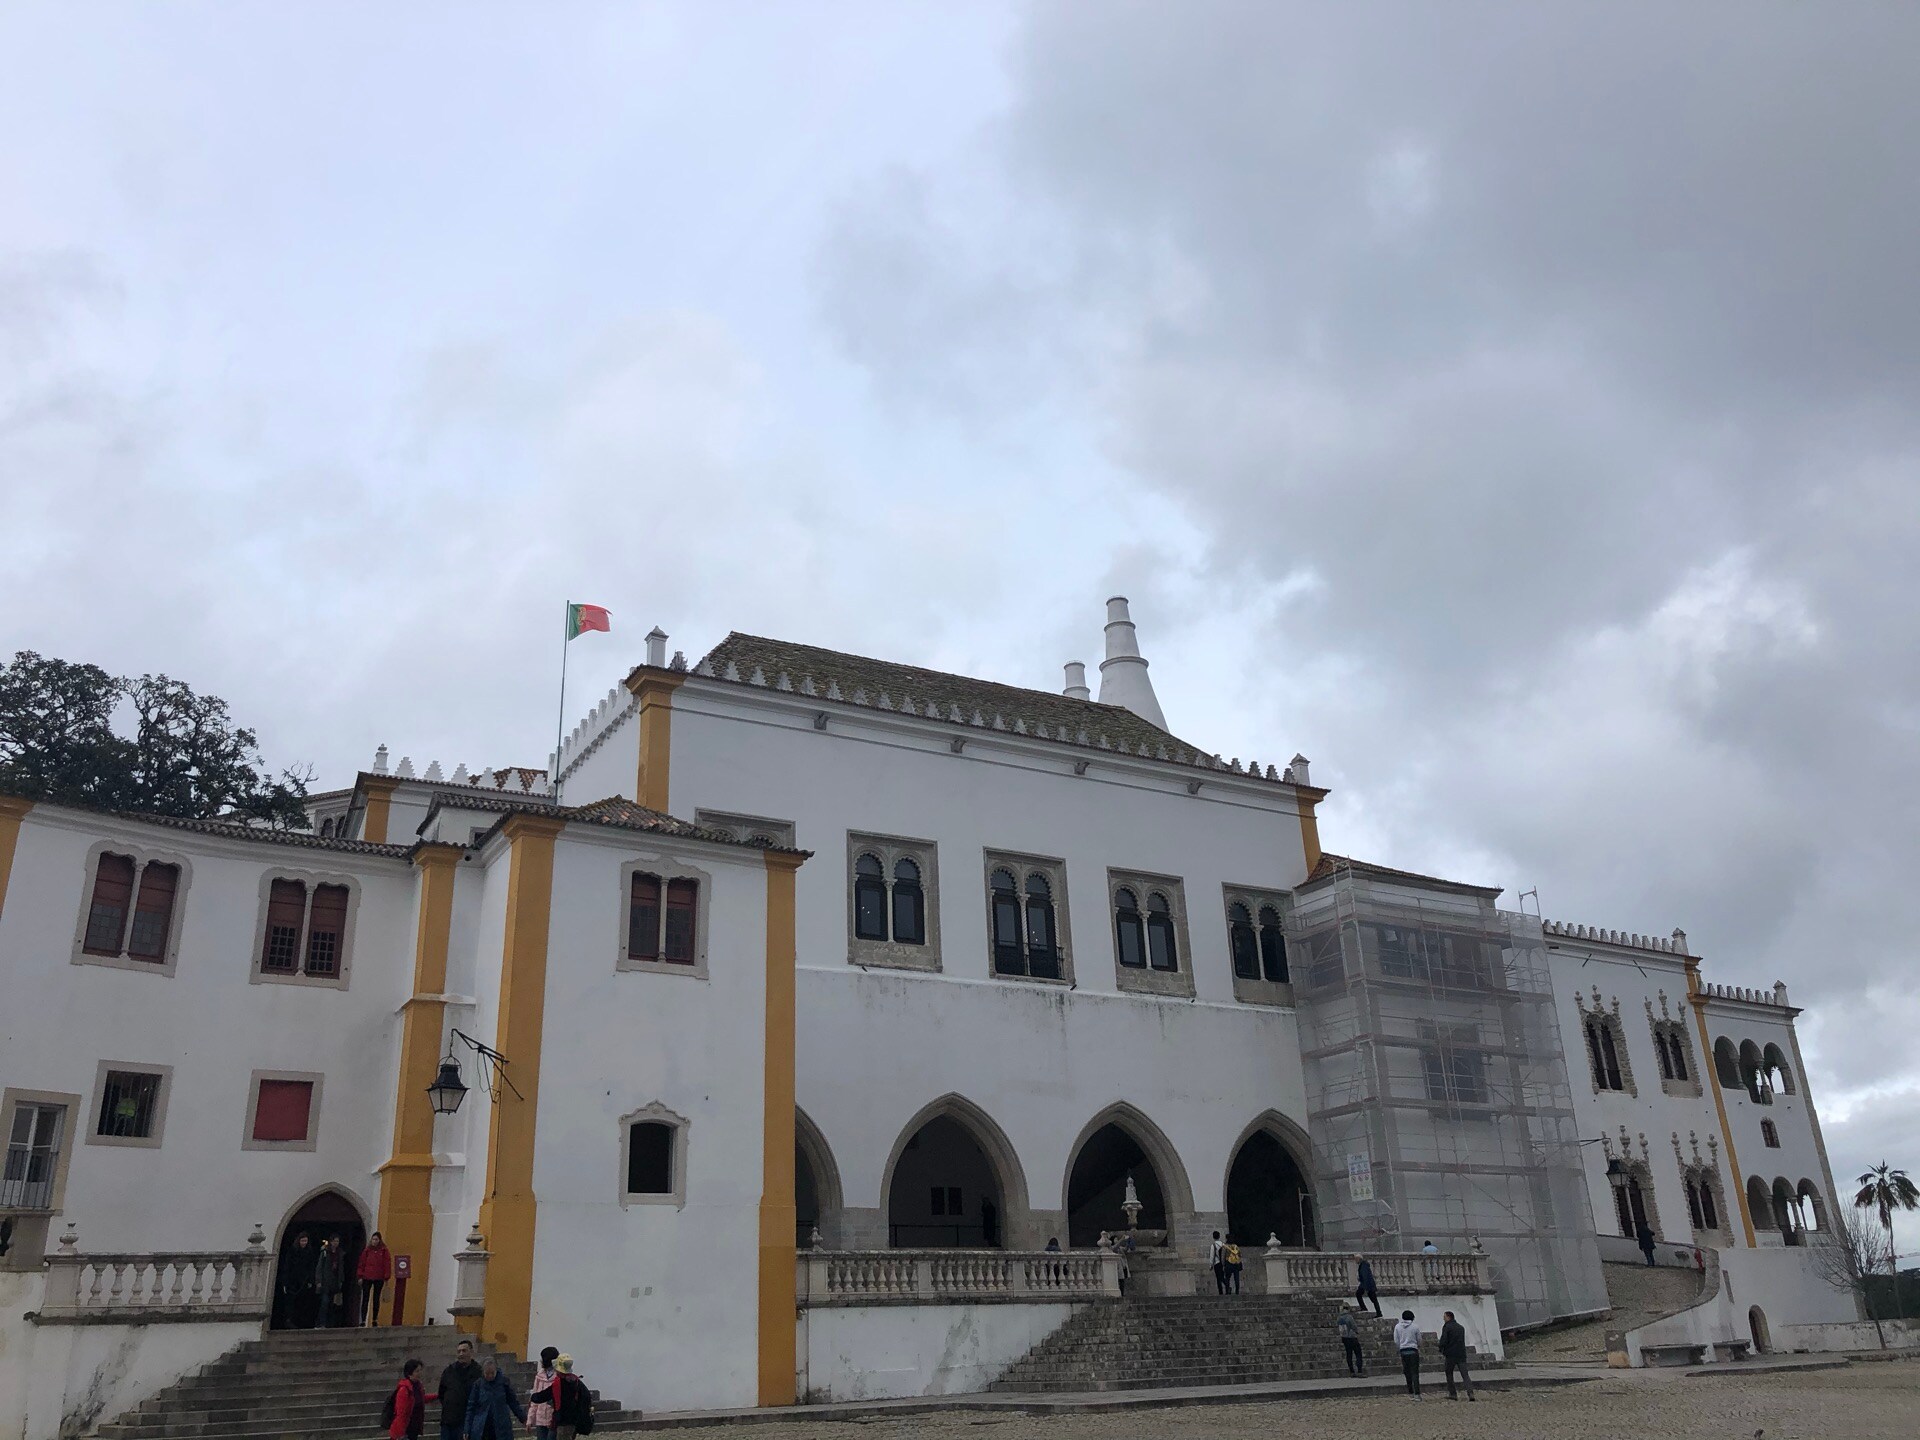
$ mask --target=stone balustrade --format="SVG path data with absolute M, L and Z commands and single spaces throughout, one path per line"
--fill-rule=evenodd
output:
M 1365 1254 L 1380 1294 L 1444 1294 L 1493 1293 L 1487 1255 L 1477 1253 L 1435 1254 L 1386 1252 Z M 1262 1255 L 1268 1294 L 1353 1295 L 1359 1284 L 1359 1261 L 1353 1255 L 1282 1249 L 1273 1245 Z
M 1121 1257 L 1111 1252 L 1018 1252 L 978 1249 L 932 1249 L 859 1252 L 801 1251 L 797 1257 L 797 1295 L 801 1307 L 1002 1302 L 1089 1302 L 1120 1298 Z
M 34 1317 L 39 1324 L 133 1323 L 182 1323 L 265 1318 L 270 1312 L 273 1259 L 257 1226 L 245 1251 L 81 1254 L 71 1226 L 46 1264 L 44 1298 Z

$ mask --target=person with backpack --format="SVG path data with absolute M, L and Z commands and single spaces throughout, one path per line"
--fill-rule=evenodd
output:
M 1226 1238 L 1223 1248 L 1223 1267 L 1227 1293 L 1237 1295 L 1241 1293 L 1243 1265 L 1239 1246 L 1230 1233 Z
M 1364 1358 L 1357 1323 L 1352 1312 L 1343 1303 L 1336 1318 L 1336 1328 L 1343 1347 L 1344 1354 L 1350 1377 L 1365 1377 Z
M 508 1377 L 499 1370 L 496 1360 L 490 1356 L 481 1363 L 481 1375 L 474 1381 L 468 1395 L 464 1433 L 468 1440 L 513 1440 L 513 1419 L 526 1424 L 526 1413 Z
M 466 1433 L 466 1418 L 469 1395 L 474 1383 L 480 1376 L 482 1367 L 475 1361 L 473 1342 L 462 1338 L 456 1345 L 454 1360 L 441 1371 L 436 1398 L 440 1405 L 441 1440 L 462 1440 Z
M 556 1371 L 555 1404 L 559 1440 L 572 1440 L 576 1436 L 591 1435 L 595 1424 L 592 1394 L 584 1379 L 574 1374 L 572 1357 L 562 1354 L 553 1362 Z
M 1209 1249 L 1209 1263 L 1216 1282 L 1217 1292 L 1220 1296 L 1227 1294 L 1227 1282 L 1225 1268 L 1225 1245 L 1220 1231 L 1213 1231 Z
M 1393 1340 L 1401 1359 L 1408 1392 L 1417 1400 L 1422 1398 L 1420 1374 L 1421 1366 L 1420 1331 L 1413 1312 L 1406 1309 L 1393 1329 Z
M 533 1430 L 536 1440 L 555 1440 L 555 1420 L 554 1387 L 557 1376 L 554 1364 L 560 1353 L 556 1347 L 549 1346 L 542 1349 L 531 1383 L 527 1406 L 526 1424 Z
M 380 1233 L 375 1231 L 366 1247 L 362 1250 L 356 1265 L 356 1277 L 359 1281 L 360 1323 L 364 1326 L 379 1326 L 378 1310 L 385 1284 L 392 1276 L 393 1267 L 392 1254 L 384 1242 Z
M 410 1358 L 404 1363 L 399 1382 L 385 1399 L 379 1420 L 389 1440 L 419 1440 L 424 1428 L 426 1403 L 423 1387 L 416 1376 L 423 1364 L 418 1358 Z

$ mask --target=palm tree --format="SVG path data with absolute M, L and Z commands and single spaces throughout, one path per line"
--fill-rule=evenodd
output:
M 1875 1210 L 1887 1236 L 1887 1258 L 1893 1283 L 1896 1314 L 1902 1311 L 1898 1290 L 1899 1275 L 1893 1235 L 1893 1212 L 1896 1207 L 1909 1211 L 1920 1209 L 1920 1190 L 1903 1169 L 1893 1168 L 1884 1161 L 1859 1177 L 1860 1188 L 1853 1201 L 1857 1208 Z

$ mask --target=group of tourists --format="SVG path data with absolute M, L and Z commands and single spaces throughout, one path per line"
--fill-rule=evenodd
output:
M 313 1236 L 303 1230 L 296 1235 L 278 1270 L 280 1313 L 285 1327 L 294 1329 L 333 1328 L 356 1324 L 371 1326 L 378 1325 L 378 1309 L 386 1282 L 393 1276 L 393 1256 L 377 1231 L 352 1263 L 337 1233 L 315 1244 Z M 349 1309 L 356 1280 L 358 1284 L 358 1312 Z
M 1209 1249 L 1209 1265 L 1215 1277 L 1218 1295 L 1242 1294 L 1242 1281 L 1243 1263 L 1240 1248 L 1230 1233 L 1224 1237 L 1220 1231 L 1213 1231 Z
M 536 1440 L 569 1440 L 590 1434 L 594 1426 L 593 1397 L 583 1378 L 574 1373 L 572 1358 L 551 1346 L 543 1348 L 524 1404 L 510 1379 L 492 1356 L 476 1361 L 473 1343 L 464 1339 L 457 1343 L 454 1360 L 442 1370 L 435 1395 L 428 1397 L 418 1376 L 423 1364 L 418 1358 L 405 1361 L 399 1382 L 383 1406 L 381 1423 L 390 1440 L 420 1440 L 425 1427 L 426 1407 L 430 1400 L 439 1406 L 440 1440 L 513 1440 L 515 1420 L 531 1430 Z

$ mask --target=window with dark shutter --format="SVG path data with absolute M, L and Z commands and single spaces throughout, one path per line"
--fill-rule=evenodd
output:
M 1130 968 L 1146 968 L 1146 953 L 1144 927 L 1136 896 L 1131 889 L 1121 888 L 1115 896 L 1115 928 L 1117 957 L 1119 965 Z
M 674 877 L 667 882 L 664 959 L 671 963 L 692 964 L 695 959 L 696 915 L 698 882 L 690 878 Z
M 1178 957 L 1175 933 L 1168 900 L 1164 895 L 1154 892 L 1149 895 L 1146 926 L 1151 969 L 1170 973 L 1178 969 Z
M 294 974 L 299 966 L 301 937 L 306 908 L 306 885 L 298 880 L 276 878 L 271 883 L 261 968 L 264 973 Z
M 1036 872 L 1028 876 L 1025 887 L 1027 897 L 1025 901 L 1027 953 L 1029 973 L 1036 978 L 1059 979 L 1061 974 L 1055 915 L 1051 887 L 1046 877 Z
M 146 960 L 164 960 L 178 885 L 179 867 L 150 861 L 141 871 L 128 944 L 128 956 Z
M 912 859 L 902 858 L 895 863 L 892 899 L 892 937 L 895 943 L 921 945 L 926 941 L 925 902 L 919 866 Z
M 661 890 L 659 877 L 636 872 L 631 881 L 628 944 L 628 958 L 639 960 L 657 960 L 660 952 Z
M 1259 938 L 1262 973 L 1265 980 L 1277 983 L 1288 983 L 1290 979 L 1283 928 L 1279 913 L 1273 906 L 1261 907 L 1259 914 L 1260 928 Z
M 309 1137 L 313 1086 L 311 1081 L 264 1079 L 259 1080 L 252 1133 L 253 1140 L 269 1142 L 305 1141 Z
M 114 854 L 102 854 L 98 859 L 83 949 L 88 953 L 103 955 L 119 955 L 132 893 L 135 865 L 131 857 Z
M 1022 932 L 1021 905 L 1014 875 L 1006 869 L 996 869 L 991 876 L 991 896 L 994 969 L 1001 974 L 1023 975 L 1027 972 Z
M 319 977 L 338 976 L 343 952 L 349 893 L 345 886 L 322 884 L 314 888 L 308 925 L 305 967 L 307 975 Z
M 663 1122 L 647 1121 L 632 1124 L 629 1128 L 626 1190 L 630 1195 L 666 1195 L 674 1193 L 673 1158 L 674 1126 Z
M 1252 980 L 1260 978 L 1260 946 L 1252 921 L 1252 916 L 1246 905 L 1236 902 L 1228 910 L 1230 949 L 1234 973 L 1237 978 Z
M 884 941 L 887 937 L 887 904 L 883 865 L 878 857 L 870 854 L 861 854 L 855 863 L 855 933 L 857 938 Z
M 1685 1082 L 1690 1078 L 1684 1041 L 1678 1033 L 1670 1033 L 1668 1037 L 1673 1075 L 1674 1080 Z

